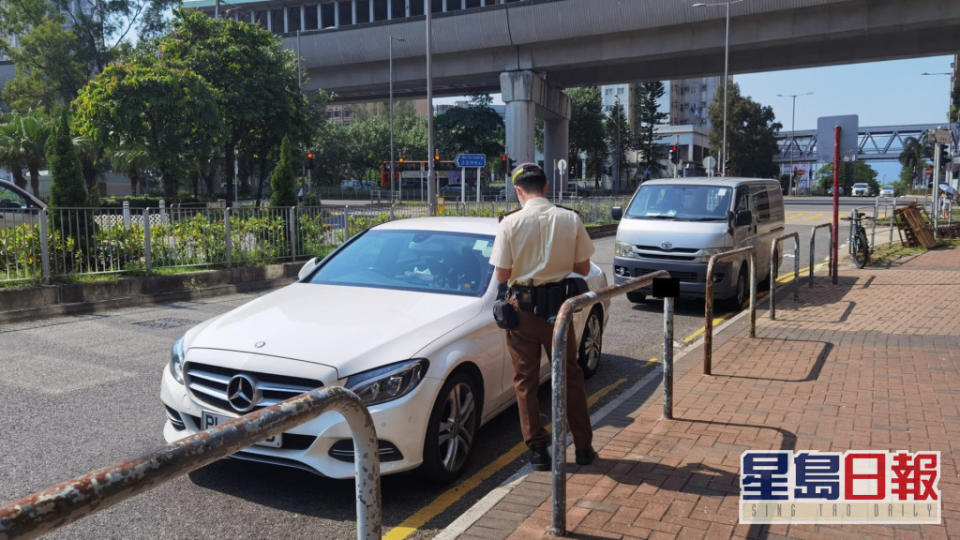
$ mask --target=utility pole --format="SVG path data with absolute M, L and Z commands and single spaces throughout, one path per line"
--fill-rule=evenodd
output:
M 619 95 L 617 101 L 617 105 L 615 108 L 617 132 L 617 161 L 616 178 L 614 188 L 614 194 L 617 195 L 619 194 L 621 179 L 622 146 L 621 137 L 621 132 L 620 117 L 622 112 L 620 102 Z
M 428 166 L 427 185 L 428 215 L 433 216 L 437 215 L 434 157 L 434 138 L 433 119 L 434 111 L 432 99 L 432 76 L 431 72 L 432 66 L 431 36 L 432 32 L 431 19 L 431 4 L 430 0 L 424 0 L 424 5 L 426 25 L 426 74 L 428 141 L 428 154 L 427 158 Z

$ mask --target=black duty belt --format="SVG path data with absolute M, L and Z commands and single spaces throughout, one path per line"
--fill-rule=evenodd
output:
M 515 285 L 509 288 L 508 295 L 517 300 L 517 307 L 521 310 L 531 312 L 547 321 L 552 323 L 564 301 L 587 291 L 588 287 L 585 281 L 581 278 L 568 278 L 561 281 L 535 286 L 521 286 Z

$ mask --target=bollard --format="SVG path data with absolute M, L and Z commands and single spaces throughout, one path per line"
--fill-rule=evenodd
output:
M 663 368 L 663 419 L 673 419 L 673 347 L 674 325 L 674 297 L 667 296 L 663 298 L 664 306 Z
M 291 260 L 296 260 L 297 256 L 297 251 L 296 246 L 297 242 L 296 231 L 296 207 L 290 207 L 288 210 L 288 231 Z
M 756 312 L 756 275 L 755 252 L 753 246 L 749 246 L 713 255 L 708 261 L 705 279 L 705 316 L 703 349 L 704 353 L 702 373 L 706 375 L 712 375 L 712 346 L 714 310 L 713 292 L 714 288 L 714 270 L 717 262 L 737 258 L 745 254 L 748 255 L 747 262 L 749 270 L 748 277 L 750 293 L 750 327 L 749 334 L 751 338 L 755 338 Z
M 775 320 L 776 282 L 774 263 L 774 255 L 777 251 L 777 247 L 781 245 L 783 240 L 791 238 L 794 239 L 794 282 L 793 286 L 795 303 L 799 300 L 799 234 L 795 232 L 782 235 L 776 238 L 771 245 L 770 260 L 770 287 L 769 291 L 770 299 L 770 320 Z

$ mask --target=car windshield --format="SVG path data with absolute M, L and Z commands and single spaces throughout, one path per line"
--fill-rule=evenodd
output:
M 733 189 L 725 186 L 691 185 L 643 185 L 626 211 L 626 217 L 638 219 L 664 219 L 688 221 L 701 221 L 726 220 Z
M 325 263 L 310 279 L 310 283 L 320 284 L 422 291 L 435 293 L 480 296 L 486 291 L 491 279 L 493 268 L 489 261 L 494 240 L 493 236 L 435 231 L 395 230 L 371 230 L 356 239 Z

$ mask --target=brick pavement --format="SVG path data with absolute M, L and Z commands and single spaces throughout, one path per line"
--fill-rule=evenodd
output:
M 595 444 L 601 459 L 587 467 L 569 466 L 567 535 L 576 538 L 874 538 L 960 538 L 960 482 L 957 463 L 960 452 L 960 331 L 957 305 L 960 300 L 960 248 L 937 250 L 885 268 L 842 268 L 840 284 L 834 288 L 822 277 L 811 290 L 804 280 L 799 306 L 786 293 L 778 303 L 777 321 L 768 321 L 766 312 L 758 313 L 757 340 L 746 337 L 746 318 L 741 318 L 715 339 L 713 377 L 700 374 L 700 348 L 678 360 L 675 388 L 675 420 L 661 420 L 660 392 L 628 399 L 595 427 Z M 941 452 L 942 525 L 738 525 L 739 459 L 746 449 L 786 449 L 832 451 L 880 449 Z M 550 473 L 537 471 L 518 482 L 504 498 L 462 534 L 461 538 L 544 538 L 551 519 Z M 572 446 L 567 461 L 572 464 Z

